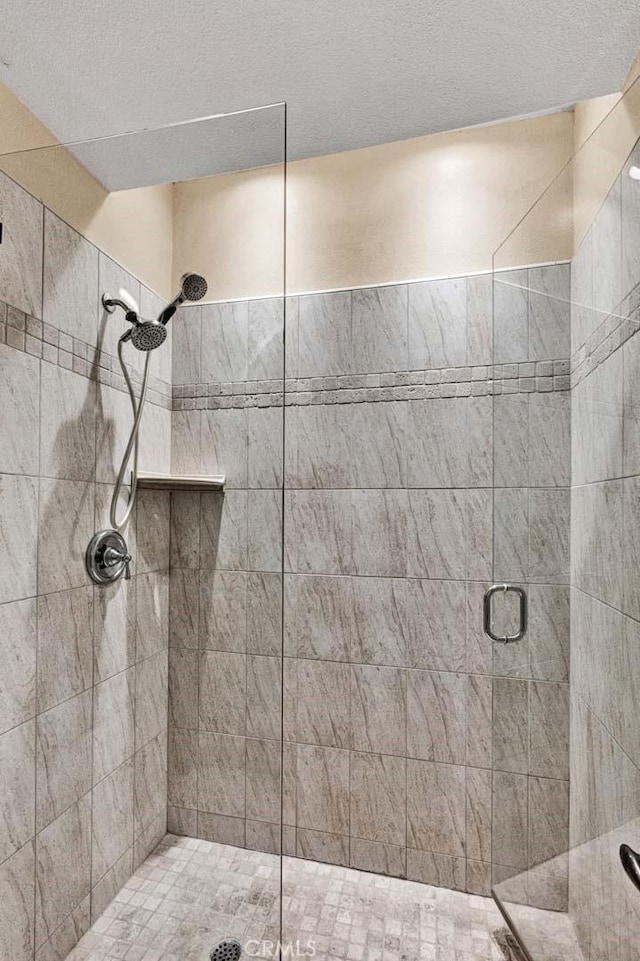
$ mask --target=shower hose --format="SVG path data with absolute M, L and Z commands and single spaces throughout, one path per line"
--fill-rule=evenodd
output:
M 148 381 L 151 351 L 146 352 L 140 397 L 136 400 L 135 392 L 128 369 L 123 357 L 123 348 L 124 338 L 118 341 L 118 357 L 128 390 L 133 411 L 134 418 L 132 427 L 122 461 L 112 498 L 110 512 L 110 520 L 111 526 L 114 530 L 121 531 L 126 525 L 130 517 L 136 498 L 138 479 L 138 442 L 140 425 L 144 408 Z M 127 469 L 133 452 L 133 461 L 128 501 L 122 517 L 117 519 L 118 503 Z

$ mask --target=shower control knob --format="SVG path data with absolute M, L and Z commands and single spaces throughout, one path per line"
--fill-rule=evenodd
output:
M 124 565 L 124 575 L 126 580 L 131 579 L 130 564 L 132 557 L 128 552 L 124 552 L 112 547 L 106 547 L 103 554 L 103 565 L 108 568 L 118 565 Z
M 619 854 L 622 865 L 627 875 L 636 888 L 640 889 L 640 855 L 627 844 L 621 844 L 619 850 Z
M 131 577 L 130 566 L 132 557 L 128 550 L 125 540 L 117 530 L 105 530 L 97 533 L 92 539 L 87 549 L 86 558 L 86 564 L 89 575 L 96 583 L 104 585 L 113 583 L 123 577 L 128 581 Z

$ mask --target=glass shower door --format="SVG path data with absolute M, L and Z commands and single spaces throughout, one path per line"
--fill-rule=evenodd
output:
M 640 923 L 637 863 L 640 784 L 636 708 L 638 702 L 637 485 L 638 364 L 639 196 L 630 171 L 639 158 L 640 88 L 636 82 L 605 117 L 495 254 L 493 275 L 494 395 L 494 584 L 521 588 L 527 596 L 528 625 L 521 640 L 492 641 L 493 684 L 492 867 L 494 895 L 532 961 L 558 957 L 594 961 L 626 961 L 636 957 Z M 514 634 L 523 623 L 514 590 L 497 589 L 491 600 L 491 623 L 496 637 Z M 531 263 L 531 249 L 543 262 Z
M 198 957 L 234 961 L 238 955 L 276 957 L 280 938 L 282 539 L 286 106 L 275 105 L 66 146 L 34 143 L 0 157 L 0 353 L 8 443 L 0 446 L 0 527 L 7 550 L 0 568 L 0 648 L 5 666 L 0 711 L 1 757 L 11 759 L 2 804 L 21 815 L 4 839 L 0 860 L 0 943 L 14 956 L 64 957 L 86 936 L 76 956 Z M 140 429 L 139 490 L 129 524 L 121 528 L 131 555 L 130 576 L 94 585 L 85 566 L 85 551 L 96 532 L 113 527 L 109 506 L 134 415 L 118 359 L 120 346 L 139 399 L 146 356 L 151 372 Z M 209 286 L 204 296 L 173 301 L 187 272 L 202 275 Z M 157 350 L 139 339 L 142 330 L 156 334 Z M 128 311 L 106 309 L 103 298 L 121 301 Z
M 569 264 L 563 261 L 494 273 L 494 449 L 493 586 L 485 595 L 485 629 L 491 652 L 493 682 L 492 725 L 492 883 L 526 872 L 527 900 L 566 911 L 567 869 L 551 860 L 566 850 L 568 842 L 569 716 L 569 572 L 571 421 L 569 382 L 570 323 Z

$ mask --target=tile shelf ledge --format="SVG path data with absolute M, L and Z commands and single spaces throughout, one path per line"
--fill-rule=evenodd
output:
M 138 488 L 143 489 L 181 491 L 223 491 L 226 479 L 225 475 L 215 475 L 211 476 L 199 475 L 180 475 L 138 471 Z

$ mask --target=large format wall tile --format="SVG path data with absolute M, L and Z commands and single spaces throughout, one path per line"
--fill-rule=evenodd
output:
M 246 660 L 246 687 L 247 693 L 246 716 L 246 730 L 249 737 L 269 738 L 277 741 L 281 738 L 283 708 L 281 695 L 282 685 L 282 658 L 249 654 Z
M 134 669 L 116 675 L 97 685 L 94 691 L 94 744 L 93 755 L 94 783 L 97 783 L 118 767 L 134 753 L 134 708 L 135 686 Z
M 352 348 L 354 359 L 357 358 L 358 371 L 362 373 L 406 370 L 408 363 L 407 323 L 408 298 L 406 286 L 356 289 L 352 293 L 351 316 Z
M 162 734 L 147 743 L 134 757 L 134 832 L 136 839 L 157 820 L 162 818 L 166 820 L 167 788 L 167 744 L 166 735 Z
M 329 661 L 296 659 L 286 662 L 285 671 L 294 673 L 285 683 L 285 724 L 287 724 L 289 710 L 293 716 L 286 727 L 291 726 L 290 739 L 294 741 L 340 748 L 351 747 L 350 686 L 350 671 L 348 665 Z M 274 684 L 272 691 L 278 691 Z M 275 736 L 280 736 L 276 729 Z
M 623 465 L 623 351 L 617 350 L 584 378 L 572 392 L 572 409 L 574 413 L 572 424 L 572 484 L 581 484 L 621 477 Z
M 411 453 L 408 459 L 408 487 L 435 488 L 467 487 L 469 482 L 469 463 L 467 443 L 467 414 L 468 402 L 466 398 L 451 398 L 411 402 L 408 406 L 408 448 Z M 455 444 L 451 443 L 452 437 L 456 438 Z
M 37 693 L 39 711 L 45 711 L 59 703 L 90 688 L 93 682 L 93 587 L 87 587 L 64 592 L 38 597 L 38 670 Z
M 157 736 L 162 730 L 166 729 L 168 708 L 168 658 L 165 650 L 137 664 L 135 671 L 135 726 L 136 748 L 142 747 L 151 739 Z
M 34 478 L 0 474 L 0 603 L 36 595 L 36 564 L 38 533 L 38 489 L 37 482 Z
M 467 339 L 467 357 L 469 362 L 480 365 L 493 364 L 493 276 L 489 274 L 468 276 L 466 281 Z
M 407 764 L 407 813 L 408 845 L 419 850 L 460 857 L 464 856 L 465 842 L 465 818 L 466 804 L 465 769 L 460 766 L 423 761 L 409 760 Z
M 131 581 L 121 580 L 114 585 L 109 585 L 95 592 L 93 621 L 94 625 L 95 683 L 103 681 L 125 670 L 133 665 L 135 658 L 136 628 L 136 580 Z M 73 592 L 69 592 L 69 596 L 73 597 Z
M 407 752 L 410 757 L 459 764 L 464 764 L 466 760 L 466 677 L 462 675 L 421 671 L 410 671 L 407 676 Z
M 131 428 L 131 405 L 128 396 L 123 392 L 102 384 L 98 384 L 96 404 L 97 431 L 96 436 L 96 468 L 95 479 L 99 482 L 113 484 L 118 475 L 122 458 L 126 448 Z
M 138 300 L 142 291 L 138 281 L 47 211 L 26 194 L 2 178 L 0 204 L 6 234 L 0 280 L 11 307 L 1 306 L 0 403 L 5 419 L 0 455 L 0 644 L 3 667 L 0 689 L 0 751 L 2 755 L 0 882 L 4 914 L 0 923 L 0 952 L 10 957 L 61 961 L 130 876 L 136 859 L 145 857 L 165 831 L 166 665 L 153 672 L 153 656 L 166 657 L 168 630 L 169 496 L 162 492 L 143 495 L 126 534 L 134 558 L 134 578 L 109 589 L 93 587 L 86 574 L 84 554 L 93 531 L 107 525 L 112 484 L 132 422 L 128 396 L 111 386 L 110 359 L 122 330 L 122 317 L 108 315 L 99 307 L 100 283 L 114 296 L 124 287 Z M 165 470 L 169 468 L 171 412 L 157 403 L 156 391 L 165 387 L 153 382 L 140 463 Z M 160 301 L 146 290 L 141 311 L 149 317 L 159 310 Z M 160 728 L 138 751 L 135 786 L 133 778 L 137 720 L 140 740 Z M 130 352 L 136 383 L 144 357 Z M 118 780 L 129 767 L 132 773 L 125 788 Z M 138 712 L 135 708 L 136 671 L 138 676 Z
M 201 420 L 201 437 L 195 447 L 199 445 L 201 450 L 200 469 L 206 475 L 225 475 L 225 488 L 244 488 L 248 487 L 248 457 L 247 414 L 254 412 L 241 409 L 203 410 Z
M 247 618 L 247 574 L 243 572 L 201 570 L 199 577 L 199 590 L 200 624 L 199 629 L 200 645 L 208 650 L 246 652 Z
M 203 383 L 227 383 L 247 380 L 249 315 L 248 303 L 207 304 L 202 307 L 202 361 L 201 378 Z M 174 339 L 174 383 L 198 383 L 201 377 L 196 357 L 196 343 L 194 337 L 182 346 Z M 189 315 L 198 308 L 186 308 Z
M 93 346 L 97 339 L 98 299 L 98 250 L 64 222 L 46 209 L 44 219 L 44 267 L 43 320 L 48 323 Z M 107 296 L 118 297 L 118 289 L 106 290 Z M 131 291 L 135 297 L 137 292 Z
M 39 834 L 36 843 L 36 947 L 41 946 L 89 893 L 91 881 L 91 804 L 89 796 L 85 796 Z
M 277 741 L 269 740 L 247 739 L 246 744 L 246 817 L 248 821 L 255 820 L 269 823 L 276 828 L 275 832 L 267 836 L 276 838 L 273 853 L 279 853 L 280 846 L 279 827 L 281 813 L 280 792 L 280 746 Z
M 493 278 L 493 315 L 494 347 L 493 362 L 499 364 L 529 361 L 528 286 L 527 270 L 497 271 Z
M 40 376 L 40 362 L 34 357 L 0 344 L 0 473 L 37 475 L 38 469 L 39 396 Z
M 354 750 L 406 756 L 406 674 L 399 669 L 364 665 L 353 665 L 351 671 L 352 702 L 351 709 L 352 737 Z
M 564 264 L 529 269 L 528 274 L 529 296 L 529 359 L 539 361 L 551 360 L 570 356 L 570 265 Z
M 45 362 L 42 366 L 41 399 L 40 473 L 45 476 L 73 480 L 93 480 L 95 468 L 95 384 L 85 378 L 57 366 Z
M 230 490 L 223 494 L 203 494 L 201 498 L 200 515 L 200 566 L 204 569 L 247 570 L 247 492 Z
M 601 313 L 603 318 L 617 306 L 622 296 L 622 281 L 621 277 L 622 261 L 621 176 L 619 177 L 608 194 L 592 227 L 593 261 L 593 295 L 594 307 Z
M 0 268 L 0 286 L 3 291 L 3 299 L 14 307 L 37 318 L 42 318 L 42 274 L 43 252 L 42 248 L 43 208 L 39 202 L 2 172 L 0 176 L 0 219 L 4 225 L 2 264 Z
M 247 380 L 261 380 L 282 379 L 284 375 L 284 297 L 274 297 L 272 298 L 248 302 L 248 335 Z M 287 376 L 296 376 L 291 373 Z
M 493 356 L 493 277 L 487 276 L 303 296 L 287 302 L 287 377 L 303 377 L 303 383 L 282 385 L 300 396 L 279 407 L 279 393 L 261 398 L 259 391 L 282 378 L 281 314 L 276 300 L 202 307 L 200 374 L 194 342 L 182 345 L 194 389 L 176 391 L 173 456 L 180 469 L 224 471 L 229 479 L 224 496 L 176 495 L 172 498 L 169 794 L 174 828 L 218 841 L 279 852 L 279 742 L 283 731 L 285 850 L 294 854 L 488 894 L 492 875 L 493 767 L 522 772 L 526 791 L 534 764 L 544 780 L 562 752 L 529 704 L 532 680 L 557 684 L 564 697 L 568 672 L 568 538 L 570 426 L 568 395 L 551 389 L 553 372 L 565 373 L 569 341 L 568 268 L 561 266 L 507 273 L 498 293 L 497 339 L 504 363 L 531 362 L 527 371 L 504 367 L 503 396 L 490 396 Z M 497 540 L 504 577 L 524 583 L 533 600 L 527 641 L 499 650 L 482 633 L 482 596 L 493 575 L 494 483 L 499 486 Z M 281 578 L 282 490 L 284 480 L 284 585 Z
M 343 491 L 291 491 L 285 493 L 285 569 L 301 573 L 345 574 L 353 572 L 353 546 L 351 508 L 351 493 Z
M 33 896 L 35 860 L 33 843 L 29 842 L 0 866 L 0 949 L 3 957 L 11 958 L 15 961 L 31 961 L 35 949 L 34 938 L 34 900 Z
M 97 883 L 133 843 L 133 782 L 134 766 L 133 759 L 129 759 L 95 787 L 93 791 L 92 832 L 92 884 Z
M 362 754 L 354 753 L 351 759 L 350 782 L 351 813 L 350 830 L 352 837 L 406 846 L 406 762 L 405 758 L 387 757 L 377 754 Z
M 168 635 L 169 577 L 167 571 L 160 571 L 141 575 L 136 578 L 135 633 L 136 658 L 139 662 L 166 648 Z M 164 530 L 168 530 L 167 524 Z
M 203 652 L 199 670 L 199 726 L 201 730 L 225 734 L 244 735 L 246 731 L 246 655 L 229 653 Z
M 38 584 L 40 592 L 46 593 L 80 587 L 88 582 L 85 560 L 87 546 L 94 532 L 94 485 L 89 483 L 42 478 L 40 482 L 40 496 L 38 530 Z
M 35 760 L 35 749 L 34 722 L 30 721 L 18 726 L 0 736 L 0 765 L 2 772 L 0 791 L 0 863 L 12 855 L 35 835 L 33 793 L 33 775 Z
M 285 579 L 284 637 L 284 653 L 292 656 L 342 661 L 349 661 L 350 640 L 356 633 L 354 582 L 351 578 L 309 575 L 286 574 Z
M 37 829 L 41 830 L 91 789 L 92 731 L 92 693 L 87 691 L 40 715 L 37 724 L 37 779 L 36 784 L 37 806 Z
M 459 367 L 467 364 L 467 349 L 466 282 L 465 278 L 409 285 L 409 369 Z
M 407 663 L 408 667 L 440 671 L 461 671 L 466 669 L 467 657 L 466 647 L 467 619 L 467 589 L 464 581 L 434 580 L 422 580 L 410 579 L 406 586 L 406 617 Z
M 36 665 L 37 661 L 36 612 L 36 600 L 24 600 L 0 605 L 0 655 L 2 666 L 2 696 L 0 700 L 0 732 L 4 732 L 32 718 L 36 712 Z
M 197 808 L 201 811 L 235 817 L 245 817 L 246 781 L 245 750 L 244 742 L 241 738 L 215 733 L 199 733 L 198 738 L 198 785 Z
M 412 577 L 465 579 L 467 572 L 467 546 L 468 540 L 467 491 L 444 490 L 414 490 L 409 493 L 408 542 L 407 574 Z
M 353 573 L 364 576 L 391 577 L 401 577 L 406 575 L 407 509 L 407 495 L 405 491 L 384 490 L 380 491 L 354 491 L 351 502 L 353 551 Z
M 297 745 L 297 823 L 300 827 L 348 836 L 349 814 L 349 752 L 328 748 L 304 745 Z
M 299 321 L 299 344 L 298 377 L 307 377 L 349 374 L 352 370 L 351 298 L 349 291 L 300 297 L 298 301 Z

